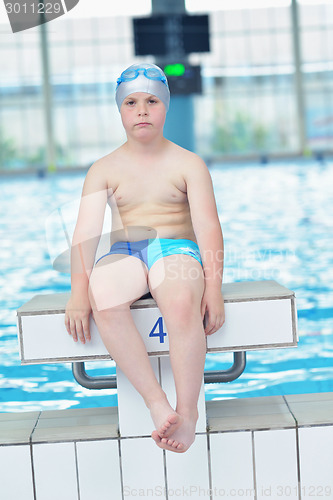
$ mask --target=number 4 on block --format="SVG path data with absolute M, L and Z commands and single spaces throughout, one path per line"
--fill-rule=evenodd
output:
M 167 334 L 163 329 L 163 318 L 161 317 L 159 317 L 152 329 L 149 335 L 149 337 L 159 337 L 160 339 L 160 343 L 164 343 L 164 337 L 168 335 Z

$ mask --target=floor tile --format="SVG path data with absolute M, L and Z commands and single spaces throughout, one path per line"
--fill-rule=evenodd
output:
M 117 408 L 110 407 L 99 409 L 78 409 L 43 412 L 33 433 L 32 438 L 32 442 L 47 442 L 79 440 L 118 438 L 118 417 Z
M 80 500 L 91 500 L 93 499 L 100 500 L 121 499 L 121 479 L 120 470 L 119 447 L 118 441 L 114 440 L 103 440 L 99 441 L 79 442 L 76 444 L 77 452 L 78 474 L 80 495 Z
M 207 417 L 208 427 L 210 432 L 219 431 L 229 431 L 246 430 L 290 428 L 295 427 L 295 421 L 282 397 L 275 398 L 250 398 L 237 400 L 215 401 L 211 401 L 207 403 Z
M 76 467 L 74 443 L 53 443 L 51 444 L 37 444 L 33 445 L 33 458 L 35 479 L 36 491 L 36 498 L 39 500 L 78 500 L 78 493 L 76 473 Z
M 236 493 L 240 496 L 243 492 L 244 498 L 249 500 L 253 500 L 255 496 L 253 476 L 252 432 L 227 432 L 225 433 L 213 434 L 209 436 L 210 444 L 211 468 L 213 496 L 213 500 L 219 500 L 222 498 L 237 498 Z
M 26 445 L 20 446 L 0 446 L 0 496 L 1 500 L 34 500 L 32 477 L 32 472 L 30 450 L 30 446 Z
M 0 444 L 22 444 L 29 443 L 31 435 L 36 424 L 38 418 L 39 412 L 28 412 L 30 413 L 8 414 L 0 414 Z
M 296 440 L 296 429 L 290 429 L 288 430 L 280 430 L 258 431 L 254 432 L 255 469 L 257 493 L 257 500 L 261 500 L 268 497 L 273 498 L 290 498 L 298 499 L 297 455 Z

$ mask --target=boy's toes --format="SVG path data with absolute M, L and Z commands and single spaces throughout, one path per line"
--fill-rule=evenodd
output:
M 168 426 L 169 428 L 170 426 L 171 425 L 178 424 L 178 423 L 180 420 L 180 416 L 178 414 L 174 413 L 174 414 L 169 415 L 166 423 Z
M 158 435 L 157 431 L 153 431 L 152 436 L 158 447 L 162 448 L 163 449 L 180 453 L 186 452 L 186 448 L 184 444 L 175 440 L 170 439 L 166 438 L 160 438 L 159 433 Z
M 167 438 L 163 438 L 159 441 L 165 445 L 169 446 L 171 447 L 175 441 L 175 440 Z
M 184 444 L 179 442 L 176 440 L 164 438 L 160 440 L 162 441 L 161 442 L 166 445 L 175 449 L 181 450 L 184 448 Z
M 151 435 L 151 436 L 156 443 L 160 443 L 161 441 L 161 439 L 157 431 L 155 430 L 154 430 Z
M 159 431 L 160 435 L 160 436 L 164 435 L 169 428 L 170 428 L 171 424 L 169 421 L 166 421 L 161 427 Z
M 168 416 L 166 420 L 163 424 L 158 430 L 158 432 L 161 438 L 170 436 L 171 433 L 175 432 L 175 431 L 181 424 L 183 420 L 177 413 L 173 413 Z
M 184 444 L 182 443 L 177 442 L 179 441 L 174 441 L 174 444 L 173 442 L 172 447 L 180 451 L 184 449 Z

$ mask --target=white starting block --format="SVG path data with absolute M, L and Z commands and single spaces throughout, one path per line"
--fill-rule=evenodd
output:
M 256 282 L 243 282 L 223 285 L 226 318 L 225 323 L 215 334 L 207 337 L 207 352 L 234 352 L 265 349 L 293 347 L 297 346 L 297 319 L 295 297 L 293 292 L 273 281 L 260 281 Z M 111 359 L 100 338 L 95 322 L 91 319 L 90 325 L 92 337 L 91 342 L 84 344 L 74 343 L 72 337 L 68 335 L 64 323 L 65 307 L 69 296 L 68 292 L 45 295 L 37 295 L 18 309 L 18 330 L 21 360 L 22 364 L 77 362 Z M 168 356 L 169 350 L 168 335 L 160 311 L 152 298 L 139 300 L 133 304 L 131 309 L 135 323 L 143 338 L 155 372 L 172 405 L 176 402 L 172 373 Z M 149 437 L 153 428 L 149 413 L 142 400 L 122 373 L 117 369 L 119 428 L 121 437 Z M 204 383 L 202 388 L 199 400 L 199 420 L 197 426 L 197 433 L 206 433 L 206 421 Z

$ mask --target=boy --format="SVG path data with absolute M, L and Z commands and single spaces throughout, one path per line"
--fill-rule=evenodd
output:
M 224 304 L 221 292 L 223 265 L 223 239 L 217 212 L 211 179 L 207 167 L 199 157 L 164 138 L 163 129 L 170 98 L 167 80 L 161 69 L 152 64 L 132 65 L 123 72 L 117 83 L 116 100 L 128 139 L 121 147 L 94 163 L 87 173 L 83 189 L 79 213 L 71 248 L 71 296 L 66 308 L 65 325 L 75 341 L 90 341 L 89 316 L 92 313 L 103 341 L 111 356 L 144 399 L 156 428 L 151 434 L 159 448 L 177 452 L 185 452 L 194 441 L 196 423 L 198 418 L 197 405 L 203 374 L 206 350 L 205 337 L 217 331 L 224 322 Z M 175 410 L 171 407 L 153 372 L 143 341 L 132 319 L 130 305 L 149 290 L 156 301 L 165 322 L 169 336 L 170 358 L 176 387 L 177 403 Z M 112 212 L 111 250 L 94 264 L 96 249 L 102 229 L 105 209 L 108 202 Z M 206 320 L 205 330 L 203 324 L 204 316 Z

